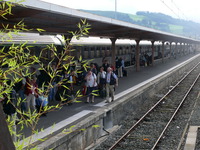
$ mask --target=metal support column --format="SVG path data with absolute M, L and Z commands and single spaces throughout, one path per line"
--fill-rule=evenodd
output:
M 191 53 L 191 44 L 188 43 L 188 49 L 190 55 Z
M 175 44 L 174 55 L 175 55 L 174 57 L 176 60 L 177 54 L 177 41 Z
M 180 54 L 183 55 L 183 46 L 181 42 L 180 45 Z
M 116 66 L 115 62 L 116 54 L 116 46 L 115 41 L 116 43 L 117 38 L 110 38 L 110 39 L 112 43 L 112 58 L 111 62 L 112 60 L 111 64 L 115 69 Z
M 135 59 L 136 63 L 135 61 L 136 67 L 136 71 L 139 71 L 140 69 L 140 48 L 139 44 L 140 40 L 136 40 L 136 46 Z
M 172 42 L 170 42 L 170 59 L 172 55 Z
M 154 42 L 156 41 L 151 41 L 152 45 L 152 59 L 151 57 L 152 61 L 152 67 L 154 64 L 154 57 L 155 49 Z
M 164 43 L 166 42 L 162 42 L 162 63 L 164 63 L 164 50 L 165 46 Z
M 185 54 L 185 43 L 183 43 L 183 57 Z
M 129 50 L 130 58 L 129 56 L 130 60 L 130 67 L 132 63 L 131 57 L 132 58 L 131 54 L 132 56 L 131 46 L 129 46 Z M 125 60 L 124 59 L 124 61 L 125 61 Z
M 188 54 L 187 53 L 187 47 L 185 46 L 187 46 L 185 42 L 184 44 L 184 55 Z

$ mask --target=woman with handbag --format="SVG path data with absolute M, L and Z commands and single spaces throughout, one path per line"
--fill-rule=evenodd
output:
M 96 77 L 95 73 L 92 72 L 91 69 L 89 69 L 87 74 L 85 78 L 87 90 L 87 99 L 86 103 L 89 103 L 90 99 L 90 97 L 92 98 L 91 102 L 94 103 L 94 95 L 96 94 L 97 88 L 97 84 L 96 79 L 97 81 L 97 75 Z

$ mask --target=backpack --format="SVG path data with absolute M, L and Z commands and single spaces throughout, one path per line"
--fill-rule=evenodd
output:
M 112 71 L 110 78 L 110 85 L 115 85 L 116 83 L 116 79 L 114 77 L 114 73 Z M 106 80 L 107 78 L 107 72 L 106 74 Z
M 115 73 L 111 73 L 110 84 L 111 85 L 115 85 L 116 83 L 116 79 L 115 79 L 113 74 Z

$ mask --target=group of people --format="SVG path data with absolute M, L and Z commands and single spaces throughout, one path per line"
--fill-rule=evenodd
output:
M 39 95 L 38 89 L 38 85 L 37 81 L 38 81 L 36 76 L 31 76 L 33 77 L 23 77 L 21 81 L 16 84 L 13 88 L 14 91 L 15 89 L 17 96 L 17 97 L 21 99 L 21 110 L 22 112 L 26 112 L 30 111 L 33 112 L 37 110 L 39 112 L 41 107 L 38 105 L 38 101 L 42 101 L 41 98 L 43 95 L 40 93 Z M 43 106 L 45 105 L 43 104 L 42 104 Z
M 45 97 L 46 101 L 42 106 L 41 102 L 41 98 L 44 98 L 44 96 L 38 89 L 42 87 L 42 85 L 49 85 L 50 78 L 44 70 L 40 70 L 39 75 L 35 72 L 39 71 L 34 68 L 29 68 L 33 76 L 31 77 L 23 77 L 21 81 L 16 84 L 13 89 L 16 93 L 18 99 L 21 98 L 21 108 L 22 112 L 32 111 L 31 112 L 37 111 L 41 111 L 39 109 L 43 108 L 49 101 L 65 101 L 68 105 L 72 104 L 72 96 L 75 92 L 76 89 L 80 88 L 84 85 L 85 87 L 86 103 L 92 102 L 93 104 L 95 96 L 100 96 L 103 98 L 105 98 L 107 103 L 114 101 L 114 97 L 115 87 L 118 86 L 118 77 L 116 71 L 116 69 L 111 66 L 110 65 L 106 59 L 100 68 L 95 63 L 91 63 L 90 67 L 86 70 L 84 69 L 79 73 L 75 71 L 76 69 L 74 64 L 73 68 L 69 70 L 63 70 L 57 78 L 52 80 L 51 85 L 48 90 L 48 97 Z M 119 68 L 123 68 L 123 61 L 121 67 Z M 53 64 L 52 66 L 53 70 L 55 67 Z M 23 74 L 20 75 L 23 76 Z
M 87 88 L 86 92 L 87 98 L 86 103 L 89 103 L 91 98 L 91 102 L 93 103 L 94 102 L 94 98 L 96 95 L 100 95 L 102 98 L 106 98 L 106 103 L 108 103 L 114 101 L 114 95 L 115 87 L 118 86 L 118 78 L 116 74 L 114 73 L 113 69 L 114 68 L 109 65 L 107 60 L 105 60 L 103 64 L 99 69 L 98 71 L 97 67 L 93 64 L 91 64 L 91 68 L 89 68 L 87 73 L 84 79 L 85 79 L 85 85 Z M 111 100 L 110 98 L 111 96 Z
M 26 112 L 24 111 L 29 111 L 34 112 L 36 107 L 35 102 L 36 97 L 38 97 L 38 93 L 37 89 L 36 78 L 23 78 L 17 85 L 13 86 L 12 87 L 11 80 L 7 80 L 7 82 L 1 82 L 0 80 L 0 85 L 3 87 L 1 92 L 4 93 L 0 99 L 0 104 L 1 106 L 2 104 L 5 117 L 8 117 L 9 116 L 11 121 L 15 123 L 11 126 L 13 132 L 15 133 L 16 131 L 16 125 L 18 121 L 19 123 L 18 118 L 21 117 L 17 113 L 18 104 L 20 103 L 18 100 L 21 99 L 21 109 L 22 113 Z M 13 141 L 17 141 L 17 136 L 16 138 L 15 134 L 11 134 Z M 24 116 L 25 118 L 29 116 Z M 10 90 L 9 92 L 8 90 L 9 88 Z M 7 92 L 2 92 L 5 91 Z
M 11 116 L 16 119 L 16 108 L 19 99 L 20 101 L 20 108 L 22 112 L 42 112 L 42 115 L 46 116 L 46 113 L 42 111 L 46 105 L 51 101 L 61 101 L 68 105 L 72 104 L 73 98 L 71 97 L 76 91 L 77 88 L 79 91 L 83 84 L 86 86 L 86 98 L 85 102 L 88 103 L 90 102 L 93 103 L 95 102 L 95 96 L 100 96 L 106 99 L 105 103 L 109 103 L 115 100 L 114 99 L 115 87 L 118 86 L 118 79 L 116 69 L 109 64 L 107 60 L 105 60 L 100 68 L 95 63 L 91 63 L 90 67 L 86 70 L 82 69 L 76 72 L 76 66 L 74 65 L 68 70 L 63 69 L 62 71 L 56 71 L 60 73 L 55 79 L 51 80 L 47 72 L 43 70 L 38 70 L 32 66 L 30 69 L 31 76 L 25 76 L 22 71 L 21 74 L 22 80 L 15 84 L 12 88 L 10 95 L 4 95 L 4 97 L 0 98 L 1 103 L 5 114 Z M 46 85 L 44 91 L 48 91 L 47 96 L 39 90 L 44 85 Z M 57 66 L 52 65 L 52 71 Z M 4 84 L 1 81 L 0 84 Z M 10 98 L 11 102 L 8 102 Z M 51 81 L 51 87 L 50 84 L 50 79 Z M 40 72 L 39 74 L 36 72 Z

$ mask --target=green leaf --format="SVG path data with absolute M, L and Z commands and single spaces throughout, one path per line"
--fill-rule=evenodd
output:
M 39 32 L 44 32 L 46 30 L 38 28 L 36 30 Z
M 95 128 L 99 128 L 101 126 L 99 125 L 94 125 L 91 127 Z

